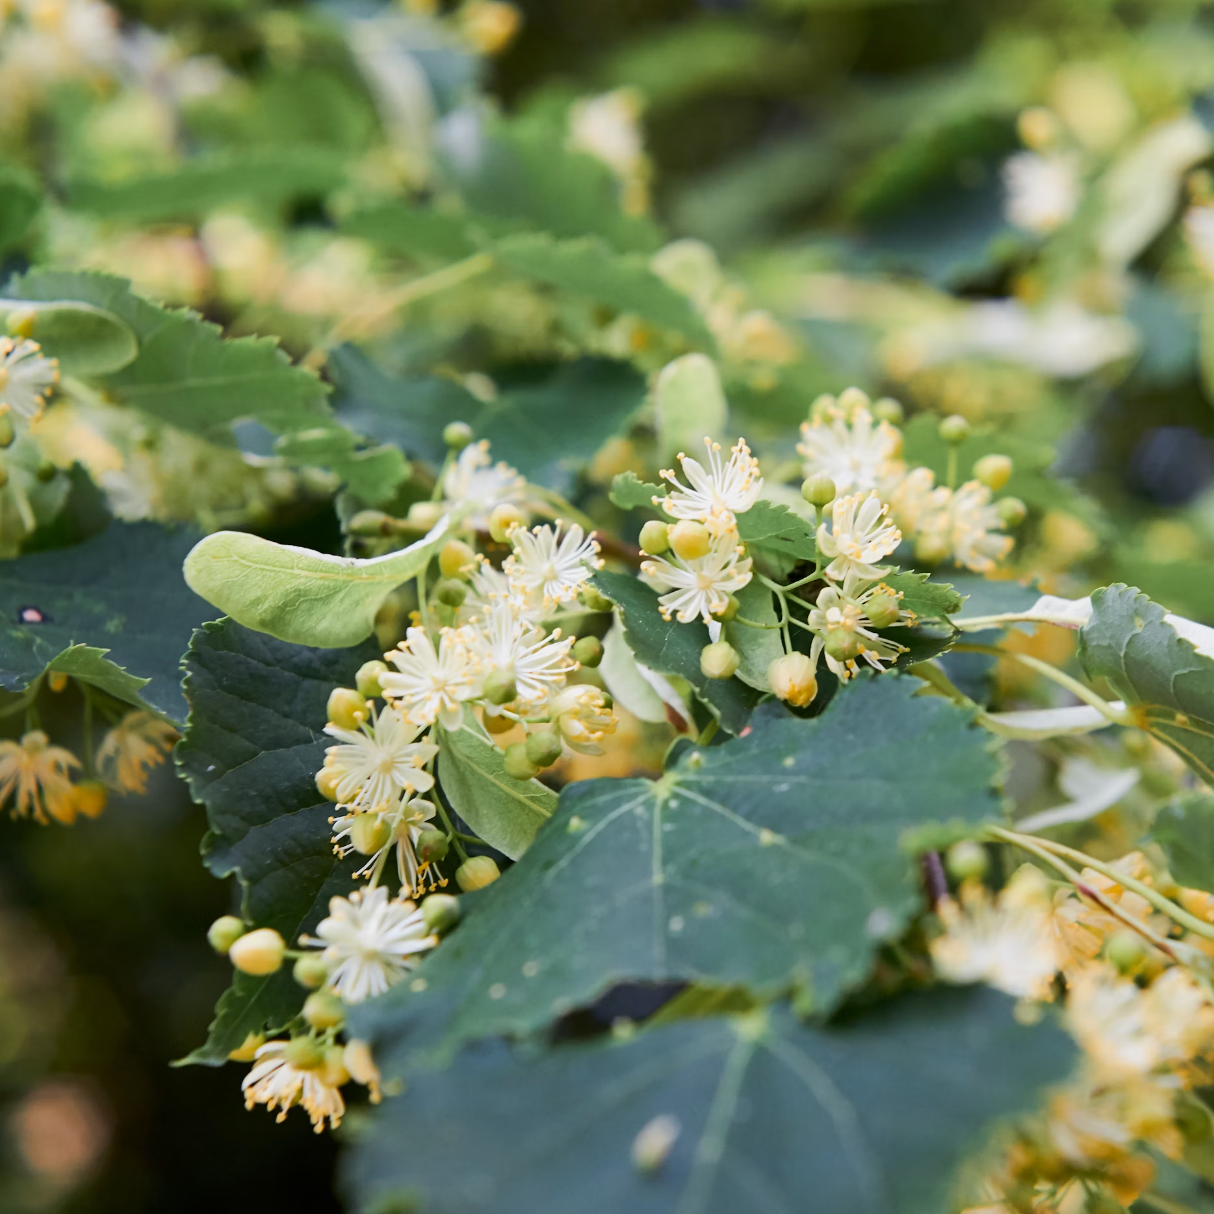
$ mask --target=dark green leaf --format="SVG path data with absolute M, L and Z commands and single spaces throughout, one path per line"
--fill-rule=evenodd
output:
M 779 621 L 772 593 L 758 578 L 754 579 L 736 595 L 740 604 L 738 614 L 741 618 L 752 622 L 766 624 L 770 627 L 760 629 L 733 621 L 724 626 L 723 638 L 733 645 L 739 656 L 740 661 L 736 677 L 749 686 L 761 692 L 771 692 L 766 672 L 771 662 L 783 656 L 784 649 L 779 630 L 774 627 Z
M 785 507 L 761 498 L 746 512 L 737 516 L 740 536 L 747 545 L 774 552 L 797 561 L 814 561 L 818 555 L 814 525 Z
M 1169 871 L 1180 885 L 1214 893 L 1214 798 L 1207 793 L 1194 791 L 1176 796 L 1159 812 L 1150 833 L 1153 840 L 1160 845 L 1167 859 Z
M 389 500 L 410 476 L 410 466 L 398 447 L 386 445 L 363 447 L 355 434 L 343 427 L 325 427 L 284 436 L 275 443 L 275 453 L 294 463 L 328 468 L 341 479 L 368 505 L 378 505 Z
M 664 484 L 656 484 L 640 481 L 632 471 L 614 476 L 609 496 L 612 503 L 622 509 L 653 508 L 653 496 L 664 497 L 668 487 Z

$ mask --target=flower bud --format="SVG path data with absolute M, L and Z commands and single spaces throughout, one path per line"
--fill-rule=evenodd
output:
M 90 819 L 98 817 L 104 810 L 108 801 L 108 789 L 102 781 L 94 779 L 81 781 L 73 787 L 71 796 L 72 804 L 76 812 Z
M 489 532 L 494 541 L 501 543 L 508 542 L 509 533 L 516 527 L 526 527 L 529 522 L 529 515 L 518 506 L 511 503 L 502 503 L 493 509 L 489 518 Z
M 598 612 L 611 612 L 614 605 L 612 601 L 591 585 L 587 584 L 581 590 L 578 596 L 579 600 L 588 610 Z
M 474 437 L 473 429 L 466 422 L 456 421 L 447 424 L 443 429 L 442 436 L 444 443 L 454 452 L 461 451 L 471 443 Z
M 241 919 L 232 915 L 224 915 L 214 921 L 208 930 L 207 938 L 210 945 L 219 955 L 225 955 L 236 941 L 245 934 L 245 926 Z
M 896 426 L 901 424 L 904 418 L 904 410 L 898 401 L 890 397 L 884 397 L 875 402 L 872 409 L 873 416 L 879 421 L 883 421 Z
M 382 511 L 372 510 L 362 510 L 353 515 L 346 524 L 347 532 L 352 535 L 366 537 L 380 537 L 394 534 L 397 529 L 397 521 Z
M 265 1034 L 249 1032 L 239 1047 L 229 1052 L 228 1059 L 239 1062 L 250 1062 L 254 1060 L 257 1051 L 265 1042 Z
M 434 862 L 443 860 L 448 853 L 450 841 L 445 832 L 435 829 L 425 829 L 419 836 L 416 842 L 416 851 L 419 858 L 424 862 Z
M 640 546 L 645 553 L 656 556 L 665 552 L 670 548 L 669 525 L 658 520 L 652 520 L 645 523 L 640 532 Z
M 370 1089 L 372 1103 L 378 1103 L 380 1098 L 379 1087 L 381 1076 L 373 1060 L 369 1044 L 362 1039 L 354 1039 L 347 1042 L 343 1051 L 343 1062 L 349 1074 L 354 1080 Z
M 6 330 L 8 334 L 14 337 L 28 340 L 32 338 L 35 328 L 37 317 L 36 309 L 29 307 L 15 309 L 8 313 L 6 320 Z
M 864 609 L 866 615 L 874 628 L 881 629 L 889 627 L 896 623 L 900 617 L 901 613 L 898 599 L 895 595 L 882 591 L 878 591 L 869 597 Z
M 862 641 L 853 629 L 842 627 L 836 627 L 828 630 L 825 635 L 824 642 L 825 652 L 836 661 L 845 662 L 853 660 L 859 656 L 862 646 Z
M 5 449 L 12 445 L 15 440 L 15 430 L 11 417 L 8 412 L 0 413 L 0 447 Z
M 780 699 L 797 707 L 804 707 L 811 703 L 817 692 L 815 666 L 806 655 L 799 652 L 792 652 L 770 662 L 767 671 L 767 679 L 775 695 Z
M 549 730 L 539 730 L 528 735 L 524 745 L 527 759 L 538 768 L 549 767 L 560 759 L 563 752 L 561 740 L 555 733 Z
M 351 844 L 358 853 L 365 855 L 374 855 L 390 842 L 392 835 L 392 827 L 389 822 L 375 813 L 365 812 L 355 815 L 349 829 L 349 837 Z
M 1000 454 L 988 454 L 975 462 L 972 471 L 973 477 L 993 492 L 998 492 L 1008 483 L 1013 471 L 1013 462 L 1010 457 Z
M 494 56 L 502 52 L 513 39 L 521 24 L 522 18 L 520 11 L 513 5 L 502 0 L 466 0 L 458 13 L 460 25 L 465 35 L 477 51 L 488 56 Z
M 806 502 L 817 508 L 827 507 L 835 499 L 837 492 L 836 486 L 832 478 L 819 472 L 803 481 L 801 488 L 801 495 Z
M 1061 127 L 1058 119 L 1051 110 L 1043 106 L 1033 106 L 1021 111 L 1017 119 L 1017 133 L 1026 147 L 1040 151 L 1049 147 L 1061 137 Z
M 668 536 L 670 545 L 677 557 L 685 561 L 703 558 L 711 550 L 711 534 L 705 524 L 685 519 L 668 528 Z
M 54 479 L 57 471 L 55 465 L 47 459 L 43 458 L 36 467 L 34 473 L 36 480 L 42 483 L 48 483 Z
M 59 694 L 66 690 L 69 682 L 69 676 L 65 673 L 61 671 L 51 671 L 47 677 L 47 685 L 49 690 L 55 694 Z
M 293 966 L 292 974 L 295 982 L 307 989 L 314 990 L 325 984 L 328 974 L 328 965 L 319 954 L 311 954 L 298 959 Z
M 356 675 L 356 690 L 367 699 L 382 696 L 383 692 L 379 677 L 388 672 L 388 667 L 383 661 L 372 660 L 363 664 L 359 669 Z
M 369 711 L 367 700 L 354 689 L 338 687 L 329 695 L 327 706 L 328 720 L 338 728 L 355 731 L 368 717 Z
M 968 438 L 970 431 L 970 425 L 966 418 L 960 415 L 954 414 L 945 418 L 940 422 L 938 432 L 941 440 L 951 445 L 958 445 L 962 443 Z
M 292 1039 L 284 1051 L 286 1063 L 298 1070 L 318 1070 L 324 1063 L 324 1046 L 315 1038 L 309 1035 Z
M 509 732 L 518 723 L 513 719 L 504 715 L 495 715 L 486 711 L 483 716 L 483 723 L 487 731 L 491 734 L 501 734 Z
M 476 554 L 472 548 L 463 541 L 453 539 L 447 541 L 440 553 L 439 558 L 440 571 L 445 579 L 467 579 L 475 569 L 477 563 Z
M 449 931 L 459 922 L 461 915 L 460 899 L 452 895 L 436 893 L 426 898 L 422 903 L 423 919 L 428 932 L 442 935 Z
M 587 636 L 578 639 L 572 648 L 571 655 L 580 665 L 590 668 L 595 668 L 599 666 L 602 660 L 604 651 L 602 643 L 597 637 Z
M 972 840 L 962 840 L 952 846 L 946 855 L 946 866 L 949 874 L 957 881 L 983 878 L 989 867 L 989 858 L 986 848 L 979 842 Z
M 1027 514 L 1027 507 L 1021 499 L 1010 496 L 999 500 L 996 505 L 999 516 L 1005 527 L 1010 528 L 1018 527 L 1024 520 Z
M 512 702 L 517 696 L 517 686 L 512 670 L 498 669 L 490 672 L 484 679 L 482 694 L 484 699 L 494 705 L 503 705 Z
M 273 928 L 261 928 L 243 935 L 232 943 L 228 950 L 228 956 L 237 970 L 256 976 L 265 976 L 278 971 L 282 965 L 286 946 L 282 936 Z
M 320 1081 L 330 1087 L 341 1087 L 350 1080 L 350 1075 L 344 1061 L 344 1046 L 337 1044 L 333 1044 L 325 1048 L 323 1065 L 320 1069 Z
M 464 892 L 472 892 L 484 888 L 498 879 L 501 874 L 496 862 L 489 856 L 476 856 L 467 860 L 457 870 L 455 876 L 457 884 Z
M 520 781 L 534 778 L 538 773 L 539 767 L 529 758 L 525 743 L 512 743 L 504 750 L 503 764 L 505 773 L 512 778 Z
M 410 507 L 406 518 L 406 522 L 410 529 L 427 532 L 437 525 L 445 513 L 443 503 L 428 501 L 414 502 Z
M 340 773 L 334 768 L 322 767 L 315 777 L 316 786 L 321 795 L 328 801 L 337 802 L 339 798 L 338 787 L 341 777 Z
M 740 658 L 734 647 L 724 640 L 706 645 L 700 652 L 700 668 L 705 677 L 716 680 L 730 679 L 738 669 Z
M 1140 936 L 1130 929 L 1120 929 L 1108 937 L 1105 949 L 1107 959 L 1120 973 L 1128 974 L 1136 970 L 1146 958 L 1147 951 Z
M 315 1029 L 322 1030 L 341 1027 L 346 1017 L 344 1006 L 339 996 L 329 990 L 318 990 L 307 997 L 303 1006 L 302 1014 L 306 1022 Z
M 916 563 L 934 566 L 944 562 L 951 554 L 951 546 L 946 536 L 935 534 L 919 536 L 914 548 Z
M 450 577 L 439 582 L 436 588 L 435 596 L 439 603 L 454 609 L 462 606 L 467 596 L 467 585 L 462 581 Z

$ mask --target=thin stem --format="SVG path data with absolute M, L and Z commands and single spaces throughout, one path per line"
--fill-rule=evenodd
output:
M 697 738 L 696 745 L 701 746 L 707 746 L 719 729 L 719 721 L 714 716 L 708 722 Z
M 79 685 L 83 696 L 83 728 L 82 757 L 84 776 L 91 778 L 95 775 L 94 742 L 93 732 L 94 718 L 94 710 L 92 694 L 88 684 L 80 681 Z
M 787 584 L 784 588 L 785 591 L 790 591 L 798 588 L 811 582 L 822 579 L 821 564 L 816 560 L 813 572 L 805 577 L 794 582 Z
M 949 444 L 947 460 L 947 485 L 950 490 L 955 490 L 958 472 L 958 452 L 956 444 Z
M 14 715 L 25 710 L 37 696 L 42 684 L 42 676 L 38 676 L 29 686 L 23 694 L 20 699 L 0 710 L 0 719 Z
M 461 842 L 461 833 L 457 832 L 449 815 L 445 802 L 445 797 L 436 783 L 435 788 L 435 803 L 450 841 L 462 863 L 468 861 L 468 856 Z
M 442 501 L 444 493 L 444 481 L 447 472 L 455 461 L 456 455 L 452 450 L 448 449 L 435 481 L 430 500 L 434 502 Z
M 957 704 L 969 708 L 976 707 L 975 703 L 968 697 L 950 680 L 945 672 L 936 662 L 930 661 L 916 664 L 910 667 L 908 673 L 915 675 Z
M 778 623 L 763 623 L 751 620 L 740 615 L 735 617 L 729 622 L 752 628 L 768 630 L 779 630 L 782 626 Z
M 474 835 L 464 833 L 455 830 L 452 837 L 477 846 L 489 846 L 484 840 Z
M 368 888 L 372 889 L 376 888 L 386 865 L 387 859 L 392 847 L 389 845 L 382 848 L 376 860 L 375 865 L 368 882 Z

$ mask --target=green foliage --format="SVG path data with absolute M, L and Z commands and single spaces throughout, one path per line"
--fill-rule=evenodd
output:
M 325 915 L 330 896 L 349 894 L 357 862 L 334 856 L 329 821 L 335 807 L 317 792 L 314 776 L 324 762 L 326 702 L 334 686 L 352 684 L 357 667 L 375 655 L 373 646 L 352 650 L 320 650 L 288 645 L 225 620 L 209 624 L 195 634 L 185 661 L 185 693 L 190 709 L 184 737 L 174 754 L 193 797 L 206 807 L 209 830 L 203 844 L 204 862 L 217 877 L 237 875 L 242 889 L 241 915 L 251 926 L 275 928 L 291 946 Z M 238 973 L 221 999 L 206 1043 L 184 1061 L 218 1066 L 253 1032 L 281 1028 L 299 1012 L 306 992 L 293 981 L 289 966 L 265 978 Z
M 0 252 L 6 252 L 21 242 L 40 213 L 43 205 L 42 193 L 37 180 L 24 170 L 10 165 L 0 165 Z
M 882 579 L 885 584 L 902 594 L 900 605 L 903 610 L 912 611 L 918 618 L 926 620 L 946 620 L 948 616 L 958 613 L 963 605 L 963 599 L 953 585 L 931 581 L 928 575 L 911 571 L 892 574 Z
M 675 360 L 662 369 L 654 386 L 653 399 L 660 456 L 667 461 L 673 461 L 681 452 L 704 463 L 704 438 L 718 439 L 722 436 L 727 419 L 727 406 L 716 365 L 704 354 L 689 354 Z
M 448 262 L 460 260 L 477 252 L 478 244 L 469 233 L 470 221 L 466 215 L 413 204 L 391 201 L 356 211 L 340 219 L 342 231 L 369 241 L 389 253 L 420 259 L 432 259 Z
M 819 1214 L 932 1214 L 949 1207 L 954 1170 L 968 1150 L 983 1145 L 995 1121 L 1028 1109 L 1071 1068 L 1074 1049 L 1064 1032 L 1049 1021 L 1027 1029 L 1014 1023 L 1008 998 L 990 992 L 952 991 L 905 997 L 834 1028 L 808 1028 L 782 1006 L 745 1015 L 688 1020 L 642 1031 L 632 1040 L 562 1045 L 538 1054 L 492 1044 L 463 1053 L 448 1072 L 410 1074 L 410 1099 L 390 1102 L 369 1138 L 359 1145 L 348 1172 L 364 1211 L 384 1192 L 413 1190 L 435 1214 L 554 1214 L 568 1209 L 570 1193 L 594 1193 L 594 1208 L 661 1214 L 676 1210 L 718 1214 L 744 1209 L 803 1210 L 808 1193 Z M 661 1115 L 674 1136 L 645 1166 L 639 1135 Z M 401 1142 L 425 1141 L 425 1151 L 401 1152 Z M 930 1116 L 925 1116 L 924 1093 L 931 1091 Z M 399 1069 L 402 1055 L 393 1052 L 389 1065 Z
M 787 508 L 761 498 L 748 511 L 738 516 L 739 535 L 749 547 L 778 554 L 794 561 L 815 561 L 819 556 L 813 524 Z
M 971 714 L 943 700 L 917 697 L 917 680 L 863 678 L 842 689 L 816 720 L 799 720 L 777 706 L 756 715 L 748 736 L 709 749 L 685 748 L 659 781 L 596 779 L 567 787 L 554 816 L 518 864 L 471 903 L 464 925 L 420 969 L 424 988 L 397 987 L 374 1006 L 375 1021 L 394 1034 L 407 1025 L 412 1047 L 449 1049 L 461 1041 L 501 1032 L 528 1032 L 593 999 L 619 979 L 741 985 L 771 996 L 796 984 L 823 1013 L 864 979 L 882 942 L 898 937 L 922 904 L 916 863 L 902 845 L 903 835 L 929 823 L 978 822 L 998 811 L 992 785 L 998 766 L 985 735 L 973 726 Z
M 609 496 L 612 503 L 621 509 L 654 508 L 652 498 L 665 496 L 668 486 L 664 484 L 657 484 L 640 481 L 633 472 L 629 471 L 618 475 L 613 478 Z
M 1156 817 L 1150 836 L 1163 849 L 1170 873 L 1180 885 L 1214 892 L 1214 799 L 1208 793 L 1195 791 L 1175 797 L 1166 804 Z
M 67 301 L 36 304 L 0 299 L 0 311 L 6 323 L 15 316 L 33 314 L 29 335 L 40 343 L 46 355 L 59 359 L 61 373 L 71 375 L 101 375 L 115 372 L 130 364 L 138 354 L 138 341 L 131 327 L 112 313 L 89 304 Z
M 740 615 L 743 619 L 769 626 L 761 629 L 734 622 L 724 624 L 724 637 L 738 652 L 740 661 L 736 675 L 742 682 L 761 692 L 770 692 L 770 686 L 766 674 L 769 664 L 783 655 L 784 651 L 779 632 L 773 627 L 779 620 L 771 591 L 758 578 L 754 578 L 737 594 Z

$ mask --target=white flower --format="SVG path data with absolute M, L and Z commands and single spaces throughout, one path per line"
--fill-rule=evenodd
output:
M 550 705 L 550 719 L 556 722 L 564 741 L 575 751 L 585 754 L 603 754 L 600 743 L 605 735 L 616 732 L 617 718 L 607 707 L 604 693 L 596 687 L 586 684 L 577 684 L 563 689 L 553 699 Z
M 1191 206 L 1184 215 L 1183 225 L 1186 238 L 1195 259 L 1207 274 L 1214 276 L 1214 206 L 1207 204 Z
M 325 766 L 340 773 L 336 787 L 340 803 L 353 806 L 375 806 L 397 803 L 404 793 L 428 791 L 434 784 L 433 777 L 423 768 L 439 752 L 437 745 L 415 742 L 421 727 L 408 725 L 391 706 L 377 714 L 372 706 L 371 719 L 357 731 L 343 729 L 329 723 L 324 730 L 343 744 L 327 748 Z
M 491 464 L 488 440 L 482 440 L 465 447 L 443 478 L 443 491 L 445 499 L 452 504 L 471 507 L 471 513 L 465 517 L 465 525 L 479 529 L 486 529 L 491 511 L 500 504 L 522 501 L 525 490 L 525 481 L 514 468 L 503 462 Z
M 634 89 L 621 88 L 605 94 L 578 100 L 570 110 L 569 138 L 570 146 L 594 156 L 608 166 L 618 177 L 627 178 L 643 170 L 645 157 L 639 121 L 639 96 Z
M 1019 228 L 1039 233 L 1046 233 L 1057 229 L 1074 215 L 1080 200 L 1081 184 L 1077 162 L 1073 156 L 1059 155 L 1046 156 L 1026 150 L 1010 157 L 1003 166 L 1003 179 L 1006 192 L 1005 211 L 1009 222 Z
M 566 675 L 578 666 L 568 655 L 574 641 L 573 636 L 562 640 L 559 628 L 549 635 L 521 615 L 510 602 L 498 602 L 484 618 L 470 625 L 471 643 L 482 677 L 496 670 L 511 675 L 517 688 L 515 702 L 524 713 L 542 705 L 552 691 L 564 683 Z
M 503 566 L 509 588 L 528 604 L 536 600 L 545 609 L 571 602 L 585 585 L 590 570 L 601 568 L 604 562 L 598 558 L 599 544 L 591 537 L 586 537 L 581 527 L 573 524 L 561 538 L 558 524 L 556 529 L 548 525 L 538 526 L 531 530 L 516 528 L 510 536 L 514 551 Z
M 678 457 L 690 488 L 683 486 L 671 468 L 660 473 L 674 487 L 667 496 L 653 499 L 671 517 L 702 522 L 716 535 L 732 534 L 736 528 L 735 515 L 749 510 L 758 498 L 763 486 L 758 464 L 744 439 L 738 439 L 727 462 L 722 461 L 720 444 L 705 438 L 709 459 L 707 471 L 700 462 L 682 453 Z
M 820 416 L 801 425 L 802 440 L 796 448 L 804 458 L 803 472 L 806 478 L 821 474 L 831 477 L 839 494 L 873 491 L 897 466 L 896 462 L 902 438 L 893 426 L 883 420 L 874 426 L 872 415 L 864 407 L 855 407 L 849 420 L 843 410 L 826 409 Z
M 346 1108 L 338 1086 L 326 1082 L 326 1068 L 300 1069 L 288 1063 L 286 1055 L 291 1042 L 279 1040 L 269 1042 L 258 1048 L 254 1065 L 242 1083 L 246 1108 L 251 1109 L 258 1103 L 266 1104 L 268 1110 L 280 1109 L 277 1121 L 284 1121 L 290 1108 L 298 1104 L 307 1112 L 317 1133 L 322 1132 L 326 1118 L 333 1129 L 339 1125 Z
M 872 630 L 871 622 L 864 612 L 864 604 L 878 593 L 895 594 L 887 587 L 876 585 L 858 597 L 854 597 L 855 583 L 854 577 L 841 589 L 828 585 L 820 592 L 815 607 L 809 612 L 807 623 L 815 634 L 811 649 L 810 657 L 815 666 L 820 656 L 824 656 L 829 669 L 844 682 L 857 673 L 857 660 L 862 659 L 878 672 L 884 669 L 883 664 L 892 663 L 905 648 L 884 638 Z M 840 632 L 854 636 L 859 648 L 856 657 L 839 660 L 826 651 L 825 642 L 827 634 Z
M 927 467 L 916 467 L 894 483 L 883 488 L 882 496 L 889 502 L 891 517 L 905 536 L 912 537 L 935 529 L 936 523 L 948 506 L 951 495 L 946 487 L 934 487 L 934 473 Z
M 997 508 L 990 504 L 991 491 L 976 480 L 964 484 L 952 494 L 949 506 L 949 540 L 956 562 L 975 572 L 987 574 L 1010 552 L 1014 542 L 1011 537 L 999 533 L 1004 525 Z
M 40 414 L 48 394 L 59 379 L 58 361 L 41 356 L 39 343 L 26 340 L 15 343 L 9 337 L 1 337 L 0 342 L 0 413 L 11 410 L 26 420 L 33 420 Z
M 380 684 L 385 696 L 411 725 L 426 726 L 439 722 L 448 730 L 459 730 L 462 718 L 461 704 L 475 694 L 475 664 L 467 646 L 467 636 L 462 630 L 442 629 L 437 650 L 429 633 L 423 628 L 411 627 L 397 649 L 385 654 L 385 659 L 398 668 L 381 676 Z
M 416 955 L 435 946 L 439 938 L 427 931 L 422 910 L 409 901 L 389 901 L 386 888 L 379 886 L 351 894 L 350 898 L 334 897 L 329 902 L 329 915 L 317 927 L 317 939 L 305 937 L 304 943 L 325 949 L 322 956 L 329 968 L 328 984 L 347 1004 L 357 1004 L 386 991 L 416 965 Z
M 747 585 L 751 579 L 751 559 L 745 556 L 745 548 L 727 536 L 719 539 L 704 557 L 688 560 L 660 557 L 643 561 L 641 571 L 656 589 L 669 589 L 659 597 L 659 610 L 668 621 L 673 613 L 681 623 L 688 623 L 699 617 L 709 624 L 713 615 L 725 610 L 730 596 Z
M 355 877 L 370 876 L 381 867 L 381 857 L 390 849 L 395 848 L 398 875 L 403 889 L 416 896 L 448 883 L 444 877 L 425 879 L 430 870 L 429 863 L 419 863 L 416 851 L 416 844 L 422 832 L 429 827 L 437 809 L 433 803 L 420 797 L 352 813 L 335 820 L 333 842 L 338 854 L 344 856 L 354 849 L 354 837 L 361 824 L 370 819 L 387 826 L 386 840 L 381 848 L 370 854 L 364 864 L 355 873 Z
M 867 580 L 879 579 L 885 571 L 874 563 L 892 553 L 901 541 L 901 533 L 887 518 L 889 510 L 874 493 L 858 494 L 836 498 L 831 506 L 831 526 L 821 525 L 817 533 L 818 547 L 824 555 L 833 559 L 823 572 L 832 580 L 843 581 L 850 573 Z

